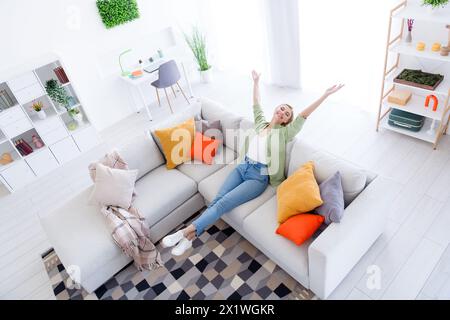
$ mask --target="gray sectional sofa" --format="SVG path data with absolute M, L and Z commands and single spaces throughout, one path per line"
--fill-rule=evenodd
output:
M 346 161 L 313 147 L 302 141 L 301 136 L 288 144 L 286 174 L 290 174 L 307 160 L 315 161 L 315 174 L 319 183 L 337 170 L 341 172 L 346 200 L 346 208 L 343 220 L 339 223 L 332 223 L 318 237 L 298 246 L 274 232 L 278 226 L 276 216 L 277 209 L 276 190 L 269 185 L 261 196 L 238 207 L 221 218 L 304 286 L 311 289 L 318 297 L 325 298 L 333 291 L 383 231 L 387 218 L 384 210 L 393 198 L 384 193 L 391 181 L 364 170 Z M 224 137 L 224 144 L 217 154 L 213 165 L 185 163 L 172 170 L 166 170 L 164 158 L 150 134 L 146 132 L 118 149 L 131 168 L 140 170 L 136 186 L 137 197 L 134 203 L 145 217 L 150 229 L 152 241 L 156 242 L 211 201 L 230 171 L 234 168 L 240 144 L 231 134 Z M 74 265 L 80 268 L 80 284 L 91 293 L 130 262 L 113 241 L 104 219 L 97 207 L 88 204 L 91 185 L 53 212 L 41 215 L 41 223 L 53 247 L 65 266 Z M 222 128 L 238 133 L 252 126 L 252 121 L 233 114 L 215 102 L 202 98 L 190 108 L 156 125 L 152 129 L 171 126 L 199 114 L 206 120 L 221 120 Z

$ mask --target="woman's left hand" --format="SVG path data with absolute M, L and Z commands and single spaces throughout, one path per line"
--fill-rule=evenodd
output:
M 345 84 L 338 84 L 340 85 L 335 85 L 329 88 L 325 91 L 325 95 L 327 96 L 331 96 L 330 95 L 335 93 L 341 89 L 344 85 Z

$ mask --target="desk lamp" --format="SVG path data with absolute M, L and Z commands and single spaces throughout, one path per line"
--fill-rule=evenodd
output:
M 124 71 L 121 61 L 122 56 L 127 53 L 133 50 L 131 49 L 127 49 L 129 50 L 126 50 L 119 55 L 119 64 L 122 72 L 122 76 L 129 76 L 131 73 L 128 71 Z

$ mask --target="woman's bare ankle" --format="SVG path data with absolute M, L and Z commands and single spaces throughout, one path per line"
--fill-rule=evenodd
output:
M 190 236 L 190 234 L 194 234 L 195 236 L 195 232 L 196 230 L 195 226 L 191 224 L 187 227 L 183 229 L 183 233 L 184 237 L 188 238 L 189 240 L 188 236 Z
M 196 232 L 194 231 L 190 232 L 189 232 L 186 237 L 188 240 L 193 240 L 196 236 Z

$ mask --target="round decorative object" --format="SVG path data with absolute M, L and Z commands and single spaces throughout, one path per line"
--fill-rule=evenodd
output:
M 432 46 L 431 50 L 434 52 L 439 52 L 441 48 L 441 44 L 439 43 L 434 43 Z
M 77 127 L 77 124 L 74 122 L 72 122 L 67 125 L 67 126 L 70 131 L 74 131 Z
M 424 42 L 418 42 L 416 46 L 416 49 L 419 51 L 423 51 L 425 50 L 425 46 L 426 46 Z
M 1 165 L 5 165 L 10 163 L 13 162 L 13 159 L 10 153 L 3 153 L 1 157 L 0 158 L 0 163 Z

